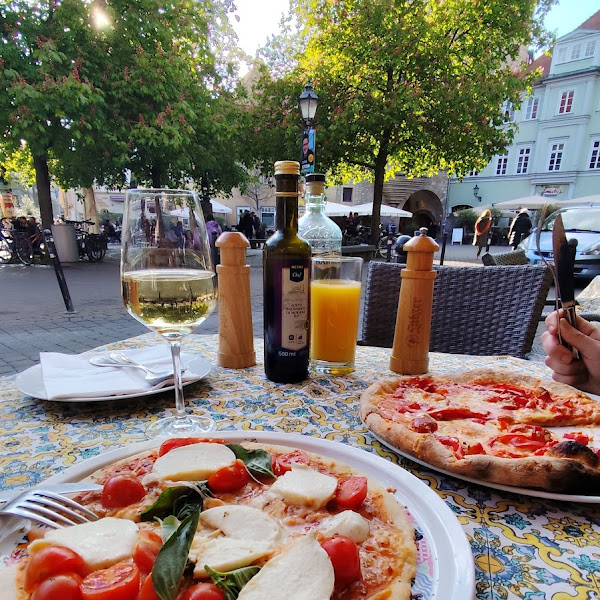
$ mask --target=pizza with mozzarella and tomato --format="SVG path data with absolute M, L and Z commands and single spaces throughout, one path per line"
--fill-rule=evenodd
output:
M 218 439 L 176 438 L 165 441 L 159 448 L 139 453 L 98 470 L 89 477 L 102 485 L 102 491 L 81 493 L 75 498 L 100 516 L 100 520 L 45 532 L 27 545 L 27 556 L 17 564 L 15 600 L 263 600 L 410 600 L 417 556 L 414 528 L 391 490 L 337 460 L 287 447 L 252 443 L 234 444 Z
M 600 494 L 600 438 L 594 442 L 594 431 L 585 427 L 600 425 L 600 404 L 582 392 L 566 385 L 519 374 L 498 372 L 487 369 L 478 369 L 454 375 L 396 377 L 374 383 L 361 395 L 361 415 L 365 424 L 378 438 L 403 453 L 443 471 L 480 481 L 558 493 L 596 495 Z M 548 428 L 570 428 L 566 432 Z

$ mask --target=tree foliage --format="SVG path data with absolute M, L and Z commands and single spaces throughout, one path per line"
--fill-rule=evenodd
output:
M 378 224 L 384 180 L 400 172 L 408 176 L 431 175 L 443 170 L 460 175 L 474 168 L 482 168 L 495 154 L 502 153 L 514 136 L 514 127 L 504 122 L 503 104 L 508 101 L 519 107 L 522 93 L 529 89 L 536 75 L 525 71 L 521 49 L 548 44 L 548 38 L 540 22 L 554 0 L 472 0 L 298 0 L 295 9 L 308 37 L 305 51 L 297 55 L 298 67 L 282 81 L 271 81 L 257 91 L 258 105 L 270 119 L 279 118 L 280 151 L 289 152 L 290 129 L 299 129 L 296 109 L 296 120 L 287 118 L 282 91 L 296 86 L 293 102 L 301 90 L 301 82 L 311 79 L 319 97 L 316 162 L 318 170 L 329 169 L 329 181 L 339 183 L 353 178 L 374 181 L 374 225 Z

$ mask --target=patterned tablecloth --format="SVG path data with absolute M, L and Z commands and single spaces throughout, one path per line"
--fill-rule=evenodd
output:
M 596 504 L 561 502 L 499 491 L 443 475 L 397 455 L 373 439 L 359 419 L 358 399 L 362 390 L 378 378 L 389 375 L 389 349 L 358 347 L 356 373 L 346 377 L 316 377 L 298 385 L 275 385 L 266 380 L 262 366 L 262 341 L 256 341 L 258 365 L 250 369 L 230 370 L 215 366 L 209 376 L 187 388 L 188 404 L 197 412 L 209 411 L 217 421 L 219 430 L 267 430 L 299 433 L 357 446 L 397 463 L 430 485 L 451 509 L 467 534 L 474 557 L 476 576 L 476 599 L 581 600 L 600 597 L 600 507 Z M 51 402 L 22 397 L 16 388 L 14 377 L 2 377 L 0 381 L 0 489 L 30 486 L 86 458 L 145 439 L 144 430 L 147 424 L 173 407 L 173 392 L 131 400 L 79 404 Z M 549 377 L 549 372 L 543 363 L 528 362 L 508 357 L 470 357 L 434 354 L 429 358 L 432 373 L 451 372 L 473 367 L 489 366 Z M 199 352 L 212 361 L 216 360 L 217 336 L 188 336 L 183 345 L 184 351 Z M 161 342 L 150 333 L 110 347 L 142 346 Z

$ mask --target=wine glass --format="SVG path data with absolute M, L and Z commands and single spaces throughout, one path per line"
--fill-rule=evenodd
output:
M 180 355 L 180 340 L 206 319 L 215 309 L 217 302 L 216 276 L 213 267 L 210 246 L 197 194 L 190 190 L 150 189 L 133 189 L 126 192 L 122 230 L 121 273 L 122 293 L 125 306 L 133 317 L 162 336 L 170 343 L 173 365 L 176 410 L 174 416 L 163 418 L 149 425 L 146 432 L 149 437 L 191 435 L 211 431 L 216 423 L 210 418 L 186 414 Z

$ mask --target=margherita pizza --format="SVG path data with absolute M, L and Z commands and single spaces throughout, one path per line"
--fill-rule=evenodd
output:
M 102 491 L 80 494 L 76 499 L 102 517 L 97 521 L 50 531 L 28 545 L 28 555 L 17 568 L 17 600 L 293 600 L 408 600 L 416 566 L 415 532 L 404 510 L 390 491 L 339 461 L 280 446 L 269 446 L 246 442 L 240 445 L 212 439 L 174 438 L 155 449 L 121 460 L 94 473 L 91 478 L 102 485 Z
M 593 447 L 591 430 L 575 431 L 583 426 L 600 425 L 600 404 L 585 394 L 569 386 L 532 377 L 480 369 L 456 375 L 434 376 L 407 376 L 384 380 L 370 386 L 361 396 L 361 415 L 368 428 L 382 440 L 404 453 L 441 470 L 480 481 L 571 494 L 600 494 L 600 441 Z M 563 433 L 547 428 L 567 427 L 572 430 Z

